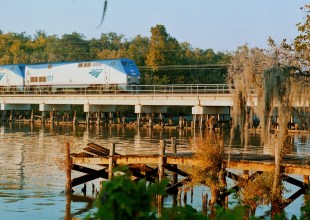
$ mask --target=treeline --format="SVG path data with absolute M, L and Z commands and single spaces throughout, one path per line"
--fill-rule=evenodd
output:
M 115 33 L 103 33 L 99 39 L 94 39 L 87 40 L 85 36 L 75 32 L 59 37 L 55 35 L 48 35 L 43 31 L 37 31 L 33 37 L 24 33 L 3 33 L 0 29 L 0 65 L 9 64 L 32 63 L 59 62 L 67 61 L 88 60 L 105 59 L 126 57 L 134 60 L 140 68 L 142 75 L 142 84 L 149 84 L 188 83 L 224 83 L 227 71 L 226 65 L 230 60 L 230 53 L 215 52 L 211 49 L 206 50 L 194 48 L 187 42 L 179 42 L 167 33 L 166 28 L 162 25 L 157 25 L 151 28 L 151 38 L 138 35 L 130 40 L 126 39 L 124 35 L 118 35 Z

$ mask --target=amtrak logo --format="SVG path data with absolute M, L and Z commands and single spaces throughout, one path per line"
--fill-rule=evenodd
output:
M 1 81 L 5 74 L 6 73 L 0 73 L 0 81 Z
M 90 71 L 89 74 L 96 78 L 100 77 L 98 76 L 104 71 L 101 69 L 94 69 Z

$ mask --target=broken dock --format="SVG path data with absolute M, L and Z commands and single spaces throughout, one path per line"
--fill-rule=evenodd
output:
M 177 148 L 176 139 L 171 137 L 171 141 L 161 140 L 160 141 L 158 154 L 146 155 L 121 155 L 115 151 L 115 143 L 111 143 L 108 148 L 90 142 L 83 150 L 83 152 L 70 154 L 72 164 L 71 169 L 84 174 L 71 180 L 71 188 L 80 185 L 88 182 L 100 178 L 107 180 L 111 180 L 113 176 L 113 168 L 120 166 L 127 166 L 134 178 L 139 179 L 144 178 L 150 182 L 160 181 L 163 178 L 169 178 L 169 184 L 166 190 L 169 193 L 177 193 L 179 189 L 190 180 L 190 175 L 181 168 L 185 166 L 194 164 L 193 153 L 178 153 Z M 234 180 L 236 184 L 229 189 L 225 189 L 221 194 L 222 199 L 224 199 L 234 192 L 238 191 L 241 187 L 240 182 L 246 180 L 253 180 L 260 174 L 264 172 L 274 172 L 275 168 L 274 158 L 269 155 L 246 155 L 237 154 L 235 155 L 227 155 L 222 164 L 224 171 L 225 177 Z M 299 189 L 288 198 L 286 206 L 288 205 L 301 195 L 307 192 L 309 183 L 310 165 L 310 159 L 308 163 L 308 158 L 301 159 L 286 156 L 281 164 L 282 176 L 282 180 L 294 185 Z M 291 177 L 290 174 L 296 174 L 303 177 L 303 181 Z M 172 148 L 172 153 L 166 153 L 167 142 Z M 93 165 L 100 166 L 102 169 L 89 168 Z

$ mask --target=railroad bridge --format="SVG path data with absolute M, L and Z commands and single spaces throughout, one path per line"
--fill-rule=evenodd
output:
M 233 104 L 234 95 L 229 90 L 227 84 L 204 84 L 200 85 L 165 85 L 127 86 L 125 90 L 121 90 L 108 88 L 107 90 L 83 89 L 76 90 L 70 89 L 62 89 L 61 91 L 41 90 L 22 92 L 4 92 L 0 93 L 0 98 L 1 110 L 3 111 L 22 110 L 31 110 L 32 105 L 38 105 L 43 119 L 46 112 L 57 111 L 70 111 L 71 105 L 82 105 L 86 116 L 86 123 L 89 123 L 89 114 L 95 112 L 98 114 L 105 112 L 111 113 L 115 112 L 116 106 L 134 106 L 138 122 L 142 113 L 159 113 L 157 114 L 167 113 L 167 106 L 188 106 L 192 107 L 192 113 L 195 120 L 197 116 L 208 115 L 215 115 L 219 118 L 222 117 L 229 117 L 230 112 L 230 108 Z M 309 107 L 309 100 L 304 101 L 299 101 L 293 104 L 298 107 Z M 254 103 L 257 103 L 257 96 L 253 94 Z

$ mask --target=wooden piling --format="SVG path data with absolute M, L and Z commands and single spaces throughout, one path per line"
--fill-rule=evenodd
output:
M 171 141 L 172 151 L 175 155 L 177 152 L 177 146 L 176 141 L 176 137 L 171 137 Z
M 11 109 L 9 118 L 9 122 L 13 122 L 13 109 Z
M 304 175 L 303 178 L 304 185 L 305 189 L 309 189 L 309 175 Z
M 31 115 L 30 122 L 34 122 L 34 110 L 31 110 Z
M 76 124 L 76 111 L 74 111 L 73 114 L 73 124 Z
M 182 191 L 182 187 L 179 187 L 178 190 L 178 197 L 177 195 L 178 199 L 178 205 L 181 206 L 181 199 Z
M 161 182 L 163 180 L 164 176 L 164 168 L 165 158 L 164 160 L 165 155 L 166 141 L 164 140 L 160 140 L 159 152 L 158 165 L 158 170 L 159 182 Z M 162 213 L 163 201 L 163 197 L 162 195 L 158 195 L 157 197 L 158 205 L 158 216 L 161 217 Z
M 177 150 L 176 137 L 171 137 L 172 153 L 176 155 L 177 154 Z M 173 184 L 176 184 L 178 181 L 178 174 L 174 172 L 172 177 L 173 179 Z M 173 166 L 177 168 L 177 165 L 175 165 Z
M 65 218 L 63 219 L 67 220 L 71 220 L 72 219 L 71 210 L 71 203 L 72 197 L 71 193 L 67 193 L 66 196 L 66 209 Z
M 65 148 L 65 155 L 66 159 L 65 157 L 66 167 L 66 193 L 71 193 L 72 189 L 71 175 L 72 161 L 70 155 L 70 146 L 69 142 L 67 142 Z
M 54 122 L 54 110 L 50 111 L 50 123 L 53 124 Z
M 97 116 L 96 125 L 99 126 L 100 125 L 101 113 L 101 111 L 99 111 L 97 112 Z
M 165 152 L 166 144 L 166 140 L 160 140 L 159 153 L 158 168 L 159 182 L 161 182 L 164 176 L 164 162 Z
M 184 189 L 183 200 L 184 205 L 188 204 L 187 203 L 187 193 L 188 189 Z
M 108 179 L 111 180 L 113 176 L 113 157 L 115 153 L 115 143 L 111 143 L 110 148 L 109 155 L 109 159 L 108 174 Z

